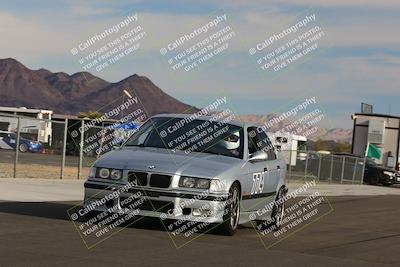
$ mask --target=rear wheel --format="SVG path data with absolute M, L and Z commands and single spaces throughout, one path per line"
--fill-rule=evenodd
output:
M 229 191 L 229 197 L 224 211 L 223 222 L 219 227 L 218 231 L 222 234 L 230 236 L 234 235 L 238 225 L 240 212 L 240 189 L 237 183 L 233 184 Z
M 28 146 L 27 145 L 23 143 L 24 144 L 20 144 L 19 146 L 19 150 L 22 152 L 27 152 L 28 150 Z

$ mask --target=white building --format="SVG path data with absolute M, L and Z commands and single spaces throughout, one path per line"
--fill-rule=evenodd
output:
M 365 155 L 368 144 L 374 144 L 381 152 L 383 158 L 376 160 L 378 163 L 390 168 L 396 168 L 400 161 L 400 155 L 399 151 L 400 147 L 400 117 L 396 116 L 382 114 L 368 113 L 356 113 L 352 115 L 353 123 L 352 153 L 362 156 Z

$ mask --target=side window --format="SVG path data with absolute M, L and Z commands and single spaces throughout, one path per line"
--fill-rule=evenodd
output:
M 256 133 L 256 129 L 254 128 L 248 128 L 248 148 L 249 154 L 252 154 L 258 151 L 257 146 Z
M 257 151 L 264 150 L 268 155 L 268 160 L 272 160 L 276 159 L 276 155 L 273 146 L 268 137 L 266 133 L 263 131 L 254 127 L 252 127 L 248 129 L 249 141 L 249 153 L 251 154 Z
M 266 149 L 267 149 L 268 157 L 269 160 L 275 160 L 276 158 L 276 154 L 274 150 L 273 146 L 271 142 L 269 142 L 269 144 Z

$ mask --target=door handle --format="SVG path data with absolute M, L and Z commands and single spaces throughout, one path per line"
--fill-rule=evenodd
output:
M 278 165 L 277 168 L 279 170 L 282 168 Z
M 268 168 L 265 167 L 264 170 L 264 172 L 268 172 Z

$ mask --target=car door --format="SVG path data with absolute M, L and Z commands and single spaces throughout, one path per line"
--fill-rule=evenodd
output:
M 276 152 L 270 140 L 267 135 L 264 131 L 260 131 L 258 134 L 258 138 L 261 140 L 262 144 L 262 148 L 268 155 L 266 162 L 268 173 L 268 179 L 265 179 L 265 185 L 266 193 L 267 193 L 273 196 L 275 195 L 277 187 L 278 186 L 281 175 L 282 169 L 280 169 L 286 166 L 280 166 L 280 161 L 277 159 Z
M 269 202 L 274 200 L 275 195 L 275 191 L 279 181 L 280 167 L 277 161 L 274 149 L 265 132 L 261 131 L 255 127 L 250 127 L 248 130 L 248 144 L 249 156 L 250 156 L 259 151 L 264 151 L 268 155 L 267 159 L 254 162 L 247 162 L 248 172 L 248 193 L 242 197 L 244 209 L 248 211 L 261 209 Z

